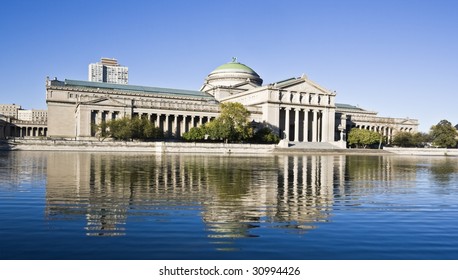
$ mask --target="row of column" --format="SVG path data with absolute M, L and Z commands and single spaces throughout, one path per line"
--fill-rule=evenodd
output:
M 365 129 L 371 131 L 377 132 L 381 134 L 383 136 L 387 137 L 388 143 L 390 143 L 393 135 L 393 128 L 384 126 L 372 125 L 359 125 L 361 124 L 354 126 L 359 129 Z
M 122 112 L 116 111 L 106 111 L 96 110 L 92 110 L 91 113 L 91 118 L 92 123 L 99 124 L 105 121 L 115 120 L 116 119 L 120 117 L 121 113 Z
M 11 129 L 11 137 L 43 137 L 47 136 L 47 127 L 40 127 L 32 126 L 34 127 L 24 126 L 21 127 L 17 126 L 12 126 Z
M 138 113 L 133 116 L 137 115 L 142 118 L 145 118 L 153 122 L 154 126 L 162 129 L 166 137 L 176 136 L 174 137 L 182 136 L 186 132 L 188 132 L 191 128 L 200 126 L 214 119 L 216 117 L 210 116 L 187 115 L 179 114 L 172 114 L 150 113 Z
M 162 129 L 166 137 L 174 136 L 176 137 L 180 136 L 181 137 L 184 133 L 189 131 L 193 127 L 200 126 L 214 119 L 214 116 L 207 116 L 189 115 L 177 114 L 155 113 L 149 113 L 135 112 L 132 117 L 138 117 L 147 119 L 152 122 L 154 126 Z M 116 111 L 110 111 L 92 110 L 91 113 L 91 123 L 99 124 L 105 121 L 114 120 L 120 118 L 122 112 Z
M 321 110 L 315 109 L 308 109 L 289 107 L 285 107 L 280 109 L 284 111 L 284 125 L 279 125 L 284 129 L 284 133 L 283 138 L 287 138 L 289 141 L 300 142 L 319 142 L 324 141 L 328 138 L 327 133 L 328 129 L 324 128 L 323 130 L 323 123 L 328 123 L 328 115 Z M 293 118 L 290 118 L 291 112 L 295 112 Z M 292 125 L 293 129 L 290 129 Z M 290 135 L 293 134 L 293 137 Z

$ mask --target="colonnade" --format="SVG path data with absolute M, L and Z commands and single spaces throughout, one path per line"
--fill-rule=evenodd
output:
M 47 132 L 48 130 L 46 126 L 26 125 L 22 126 L 12 125 L 10 129 L 12 138 L 13 137 L 43 137 L 47 136 Z
M 357 124 L 356 123 L 355 128 L 361 129 L 365 129 L 371 131 L 377 132 L 381 134 L 382 136 L 387 137 L 388 143 L 390 143 L 392 139 L 395 129 L 392 127 L 380 125 L 376 125 L 366 124 L 368 125 L 361 124 Z M 400 132 L 412 132 L 414 128 L 408 127 L 401 127 L 398 129 L 396 129 Z
M 292 107 L 284 107 L 280 109 L 280 129 L 282 133 L 282 137 L 295 142 L 324 142 L 329 141 L 329 129 L 327 126 L 329 122 L 329 116 L 324 110 Z
M 217 116 L 206 116 L 187 114 L 160 113 L 138 112 L 134 112 L 132 117 L 138 117 L 144 119 L 148 119 L 156 127 L 161 129 L 164 133 L 165 137 L 180 137 L 194 127 L 200 126 L 214 119 Z M 118 111 L 91 110 L 91 124 L 99 124 L 105 121 L 114 120 L 126 115 L 122 112 Z
M 91 113 L 91 123 L 98 124 L 102 123 L 103 122 L 117 119 L 121 117 L 121 112 L 119 111 L 112 111 L 96 110 L 92 110 Z
M 180 114 L 158 113 L 134 113 L 134 117 L 138 116 L 142 118 L 147 119 L 153 123 L 155 127 L 157 127 L 161 129 L 166 137 L 182 137 L 183 133 L 188 132 L 191 128 L 200 126 L 214 119 L 216 116 L 204 116 L 188 114 Z

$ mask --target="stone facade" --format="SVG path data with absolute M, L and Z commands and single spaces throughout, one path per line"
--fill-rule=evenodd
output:
M 70 80 L 48 80 L 46 84 L 46 99 L 48 107 L 48 124 L 49 136 L 58 138 L 89 139 L 96 135 L 91 127 L 104 121 L 129 116 L 136 116 L 146 118 L 162 129 L 167 137 L 179 138 L 191 128 L 205 123 L 219 116 L 219 103 L 230 102 L 240 102 L 251 112 L 251 121 L 256 124 L 270 127 L 287 142 L 322 142 L 336 144 L 345 140 L 345 132 L 354 127 L 358 127 L 375 130 L 390 136 L 397 131 L 417 131 L 418 121 L 406 119 L 380 118 L 375 112 L 368 111 L 349 105 L 335 103 L 336 94 L 322 87 L 305 76 L 285 80 L 265 85 L 259 75 L 251 68 L 234 60 L 222 65 L 208 75 L 199 91 L 113 84 Z
M 183 90 L 111 84 L 69 80 L 61 81 L 47 81 L 48 127 L 50 137 L 85 139 L 94 137 L 94 131 L 90 128 L 95 124 L 113 119 L 136 116 L 149 119 L 157 127 L 161 128 L 168 137 L 178 138 L 191 128 L 205 123 L 219 116 L 219 105 L 212 96 L 203 92 Z M 260 110 L 254 107 L 250 108 L 252 121 L 259 121 L 261 117 Z
M 337 112 L 336 117 L 336 124 L 340 119 L 340 127 L 342 132 L 349 131 L 353 128 L 365 129 L 378 132 L 387 138 L 388 143 L 390 143 L 394 135 L 398 132 L 408 132 L 413 133 L 418 132 L 418 119 L 400 118 L 379 117 L 376 112 L 365 110 L 356 106 L 345 104 L 336 104 L 336 108 Z

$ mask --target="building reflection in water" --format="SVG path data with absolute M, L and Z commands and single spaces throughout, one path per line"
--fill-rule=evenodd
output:
M 393 157 L 378 157 L 360 163 L 366 157 L 326 156 L 277 156 L 259 157 L 152 155 L 133 155 L 78 153 L 49 153 L 47 163 L 46 215 L 50 221 L 84 220 L 86 234 L 92 236 L 112 236 L 125 235 L 128 223 L 145 222 L 163 225 L 170 221 L 170 212 L 189 211 L 199 211 L 207 236 L 216 243 L 224 244 L 236 238 L 259 237 L 265 229 L 279 229 L 301 234 L 310 230 L 329 220 L 335 203 L 353 191 L 348 181 L 370 188 L 374 181 L 392 181 Z M 415 171 L 408 174 L 415 180 Z
M 46 171 L 47 161 L 46 154 L 42 152 L 14 152 L 0 151 L 0 188 L 7 188 L 16 189 L 25 183 L 38 182 L 46 180 Z

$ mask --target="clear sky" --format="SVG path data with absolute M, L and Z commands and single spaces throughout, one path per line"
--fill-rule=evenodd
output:
M 311 79 L 324 87 L 337 92 L 337 102 L 355 105 L 378 112 L 380 116 L 414 118 L 420 120 L 420 131 L 427 132 L 431 126 L 446 118 L 454 125 L 458 123 L 458 1 L 434 0 L 330 1 L 211 0 L 123 1 L 61 1 L 19 1 L 2 1 L 0 11 L 0 103 L 16 103 L 27 109 L 45 109 L 45 80 L 47 76 L 60 79 L 87 80 L 88 64 L 99 61 L 101 57 L 116 57 L 119 63 L 129 67 L 129 84 L 199 90 L 206 76 L 216 67 L 230 61 L 233 56 L 256 71 L 268 83 L 299 76 L 304 73 Z

